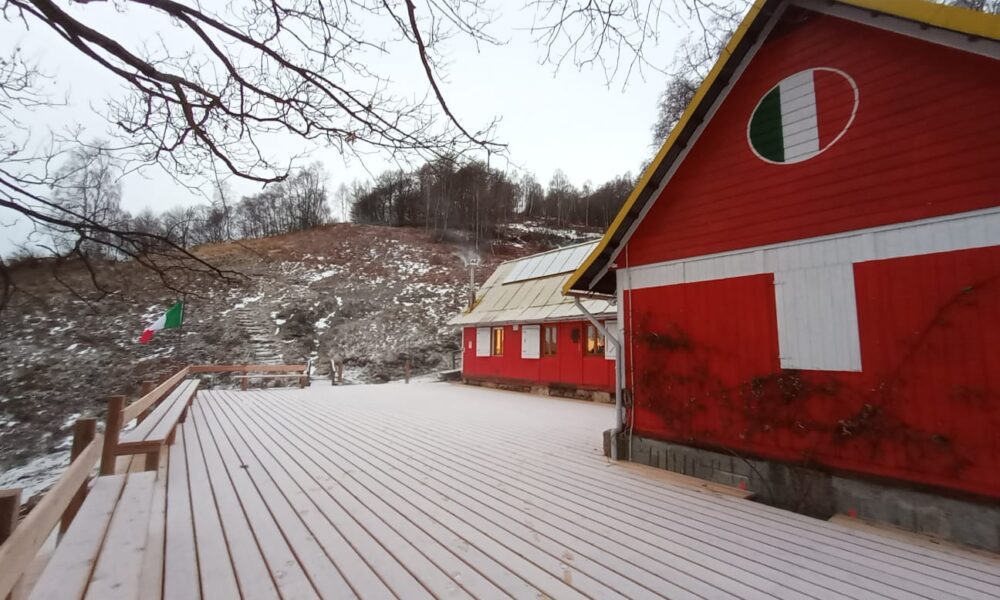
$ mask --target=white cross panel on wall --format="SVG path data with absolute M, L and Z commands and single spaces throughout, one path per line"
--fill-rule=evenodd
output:
M 723 253 L 621 269 L 617 273 L 618 290 L 639 289 L 770 273 L 774 275 L 780 363 L 782 368 L 839 371 L 858 371 L 862 369 L 853 268 L 854 263 L 1000 245 L 1000 207 L 941 217 Z

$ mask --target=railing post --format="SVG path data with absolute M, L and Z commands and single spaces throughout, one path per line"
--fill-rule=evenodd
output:
M 100 475 L 113 475 L 116 468 L 118 438 L 122 427 L 122 412 L 125 402 L 125 396 L 118 395 L 109 397 L 108 402 L 104 442 L 100 471 Z
M 11 535 L 17 526 L 21 503 L 21 494 L 22 490 L 18 488 L 12 489 L 0 489 L 0 545 L 2 545 Z M 21 597 L 20 590 L 21 583 L 19 581 L 6 599 L 10 600 Z
M 12 489 L 0 489 L 0 544 L 3 544 L 10 536 L 17 525 L 21 502 L 21 488 L 14 488 Z
M 82 418 L 75 421 L 71 452 L 71 464 L 82 453 L 93 440 L 96 434 L 97 419 L 93 418 Z M 65 533 L 75 517 L 87 494 L 89 477 L 77 491 L 65 510 L 60 523 L 60 536 Z
M 144 397 L 154 390 L 157 385 L 156 381 L 146 380 L 141 383 L 140 390 L 140 398 Z M 139 416 L 137 421 L 141 423 L 148 415 L 153 407 L 152 406 L 144 410 Z

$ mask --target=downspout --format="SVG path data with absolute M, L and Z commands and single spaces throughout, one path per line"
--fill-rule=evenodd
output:
M 577 296 L 573 296 L 575 307 L 582 312 L 585 317 L 606 339 L 611 341 L 615 347 L 615 425 L 610 434 L 610 452 L 612 460 L 618 460 L 618 438 L 623 430 L 624 417 L 622 391 L 623 348 L 619 340 L 613 336 L 609 332 L 599 320 L 585 308 Z M 620 323 L 619 332 L 624 329 Z

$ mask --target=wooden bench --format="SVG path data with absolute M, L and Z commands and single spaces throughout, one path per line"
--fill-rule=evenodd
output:
M 73 522 L 62 538 L 32 589 L 30 597 L 42 599 L 83 598 L 85 593 L 87 598 L 139 598 L 143 596 L 144 554 L 150 527 L 157 473 L 149 471 L 140 473 L 105 476 L 97 478 Z
M 119 435 L 115 455 L 146 454 L 145 467 L 147 471 L 155 471 L 159 464 L 159 457 L 162 447 L 172 443 L 177 424 L 184 421 L 188 408 L 195 398 L 200 381 L 193 379 L 189 379 L 181 382 L 143 419 L 132 429 Z

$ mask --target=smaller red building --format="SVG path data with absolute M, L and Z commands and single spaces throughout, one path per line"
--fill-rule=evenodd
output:
M 597 244 L 592 242 L 557 249 L 501 264 L 480 289 L 472 306 L 449 322 L 463 328 L 463 381 L 608 401 L 613 398 L 615 375 L 615 349 L 600 331 L 561 289 L 569 277 Z M 611 301 L 603 300 L 582 300 L 582 306 L 614 336 L 617 329 L 615 307 Z

